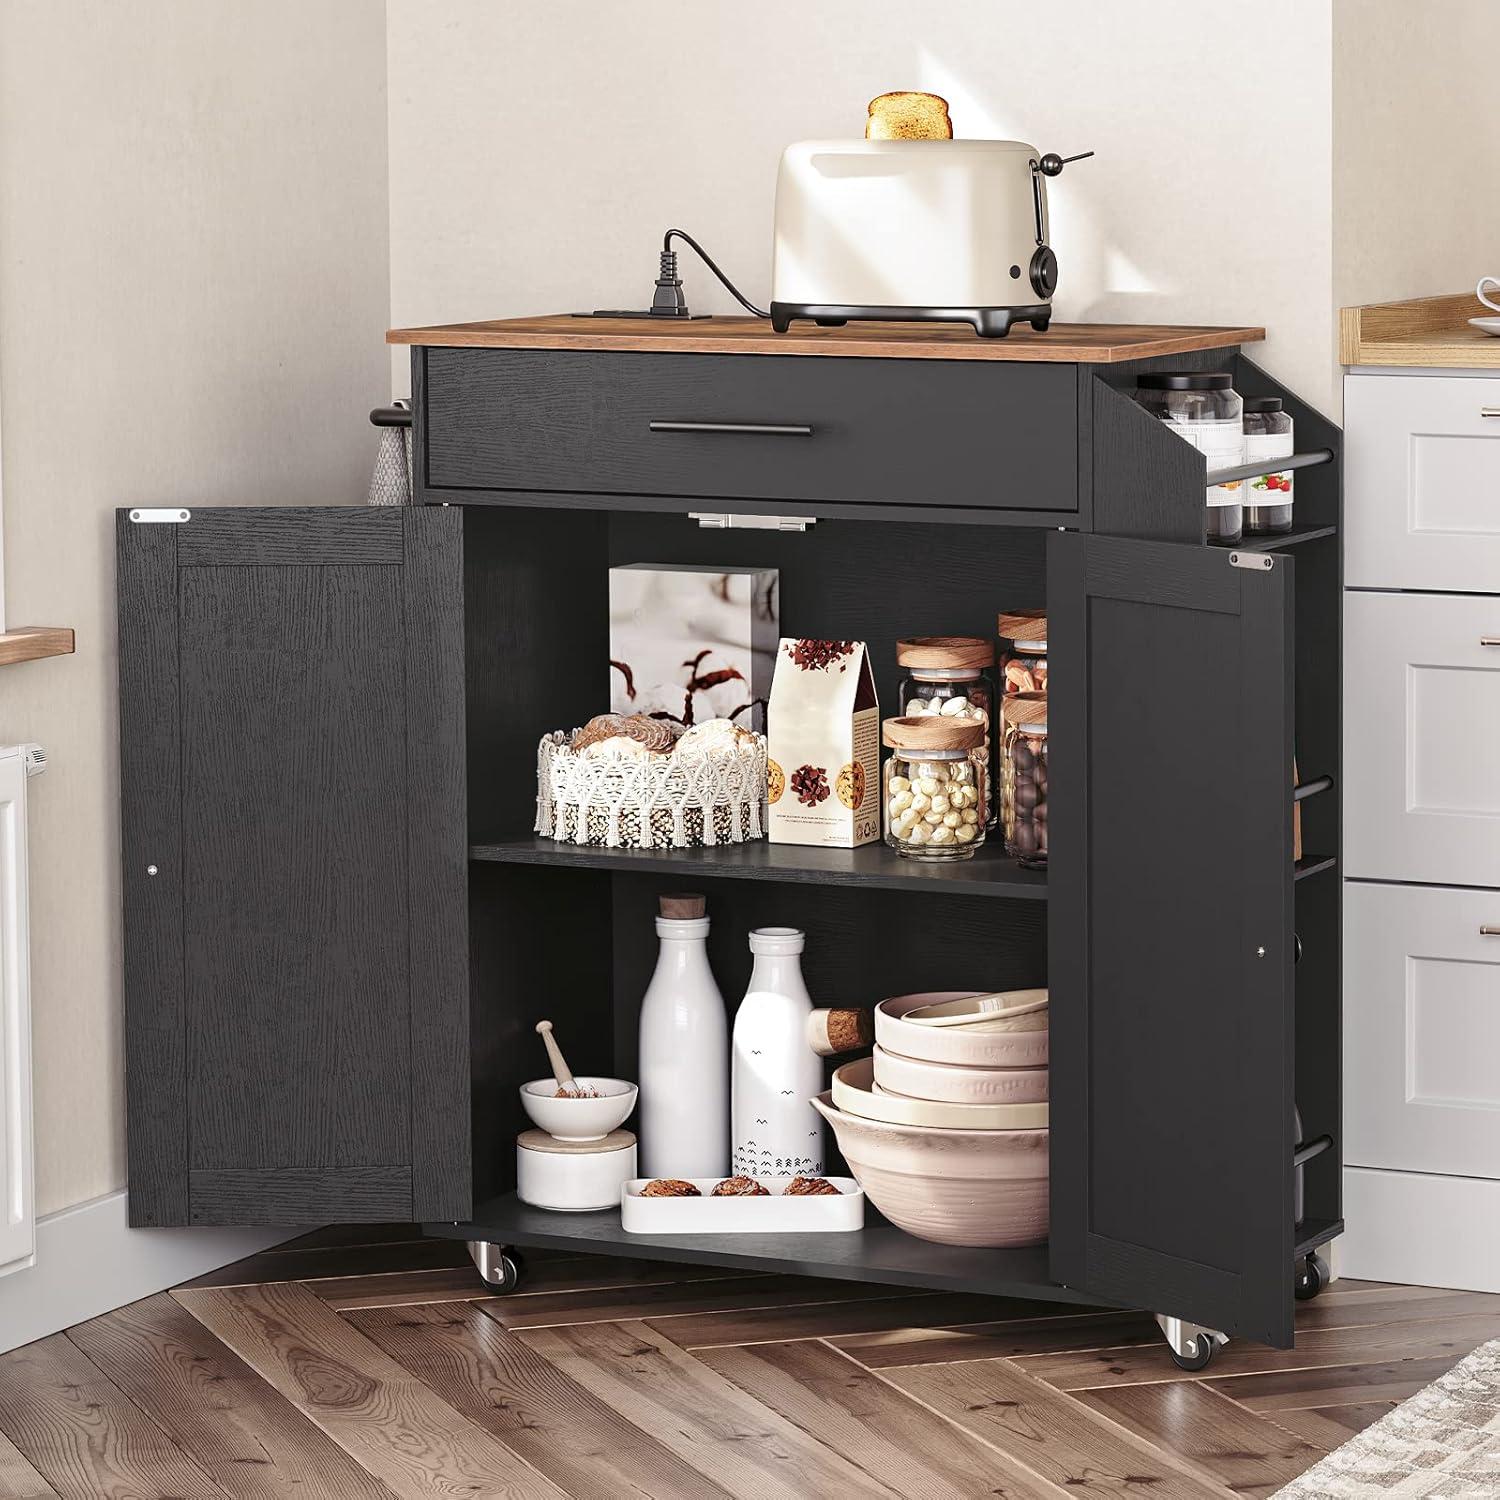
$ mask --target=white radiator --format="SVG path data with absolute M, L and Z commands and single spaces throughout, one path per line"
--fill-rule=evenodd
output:
M 45 768 L 45 755 L 37 745 L 0 747 L 0 1275 L 32 1265 L 35 1253 L 30 1030 L 27 827 L 27 778 Z

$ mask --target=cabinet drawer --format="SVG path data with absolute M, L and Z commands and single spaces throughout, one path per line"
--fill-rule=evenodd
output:
M 1345 380 L 1347 530 L 1346 535 L 1346 581 L 1350 586 L 1500 592 L 1500 377 L 1352 375 Z
M 665 495 L 694 498 L 900 503 L 1071 512 L 1078 506 L 1077 379 L 1073 366 L 798 357 L 649 354 L 434 348 L 426 356 L 427 483 L 436 488 Z
M 1344 1029 L 1345 1159 L 1347 1165 L 1500 1178 L 1500 936 L 1481 935 L 1482 928 L 1500 929 L 1500 893 L 1354 883 L 1346 886 L 1344 964 L 1347 1011 Z
M 1345 873 L 1357 877 L 1500 887 L 1500 644 L 1500 598 L 1376 593 L 1345 594 Z

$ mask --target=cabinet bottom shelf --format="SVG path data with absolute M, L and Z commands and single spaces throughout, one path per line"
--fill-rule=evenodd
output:
M 470 1223 L 430 1223 L 423 1227 L 432 1236 L 619 1256 L 721 1266 L 770 1274 L 788 1274 L 1090 1305 L 1098 1301 L 1049 1280 L 1047 1246 L 1018 1249 L 993 1249 L 946 1246 L 920 1240 L 893 1226 L 867 1204 L 865 1228 L 851 1233 L 665 1236 L 630 1234 L 622 1230 L 618 1209 L 586 1213 L 563 1213 L 530 1207 L 510 1192 L 480 1205 Z

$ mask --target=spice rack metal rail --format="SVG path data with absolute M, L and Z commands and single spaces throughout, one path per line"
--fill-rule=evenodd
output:
M 799 329 L 779 338 L 747 319 L 704 319 L 680 329 L 557 317 L 397 332 L 412 349 L 412 508 L 196 509 L 178 525 L 119 523 L 130 1211 L 136 1225 L 407 1220 L 476 1243 L 496 1285 L 517 1268 L 513 1247 L 538 1245 L 1157 1311 L 1179 1360 L 1198 1368 L 1226 1333 L 1285 1345 L 1292 1339 L 1293 1265 L 1339 1231 L 1340 441 L 1338 430 L 1238 351 L 1261 330 L 1077 327 L 989 342 L 940 328 Z M 581 1072 L 634 1077 L 637 1009 L 653 964 L 655 899 L 688 880 L 710 893 L 712 962 L 726 996 L 744 990 L 749 928 L 793 920 L 809 934 L 804 969 L 812 993 L 850 1003 L 911 989 L 1048 984 L 1052 994 L 1051 1243 L 1029 1250 L 962 1249 L 914 1239 L 871 1215 L 858 1235 L 627 1237 L 616 1213 L 566 1215 L 527 1208 L 513 1194 L 519 1084 L 537 1073 L 532 1023 L 550 1013 Z M 1046 605 L 1051 635 L 1051 861 L 1045 874 L 1020 869 L 993 847 L 954 867 L 918 867 L 881 845 L 844 852 L 767 845 L 666 852 L 567 848 L 530 833 L 537 738 L 597 710 L 607 652 L 607 569 L 640 560 L 777 566 L 788 626 L 805 635 L 868 640 L 882 702 L 893 702 L 899 634 L 992 634 L 1000 610 Z M 1228 369 L 1243 396 L 1280 396 L 1298 429 L 1296 530 L 1220 548 L 1204 536 L 1205 459 L 1130 398 L 1144 370 Z M 1293 1173 L 1300 1154 L 1306 1206 L 1293 1227 Z M 1301 808 L 1305 858 L 1293 861 L 1293 807 Z M 701 530 L 697 514 L 760 523 Z M 794 441 L 743 429 L 807 427 Z M 325 690 L 330 660 L 350 692 Z M 1292 759 L 1310 773 L 1293 795 Z

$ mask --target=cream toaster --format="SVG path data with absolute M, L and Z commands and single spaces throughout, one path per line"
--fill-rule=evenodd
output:
M 980 336 L 1003 337 L 1017 321 L 1045 332 L 1057 279 L 1057 259 L 1049 243 L 1046 184 L 1069 160 L 1019 141 L 958 140 L 825 140 L 794 143 L 782 153 L 777 182 L 770 314 L 774 330 L 785 333 L 793 319 L 812 319 L 827 327 L 853 319 L 925 319 L 971 323 Z

